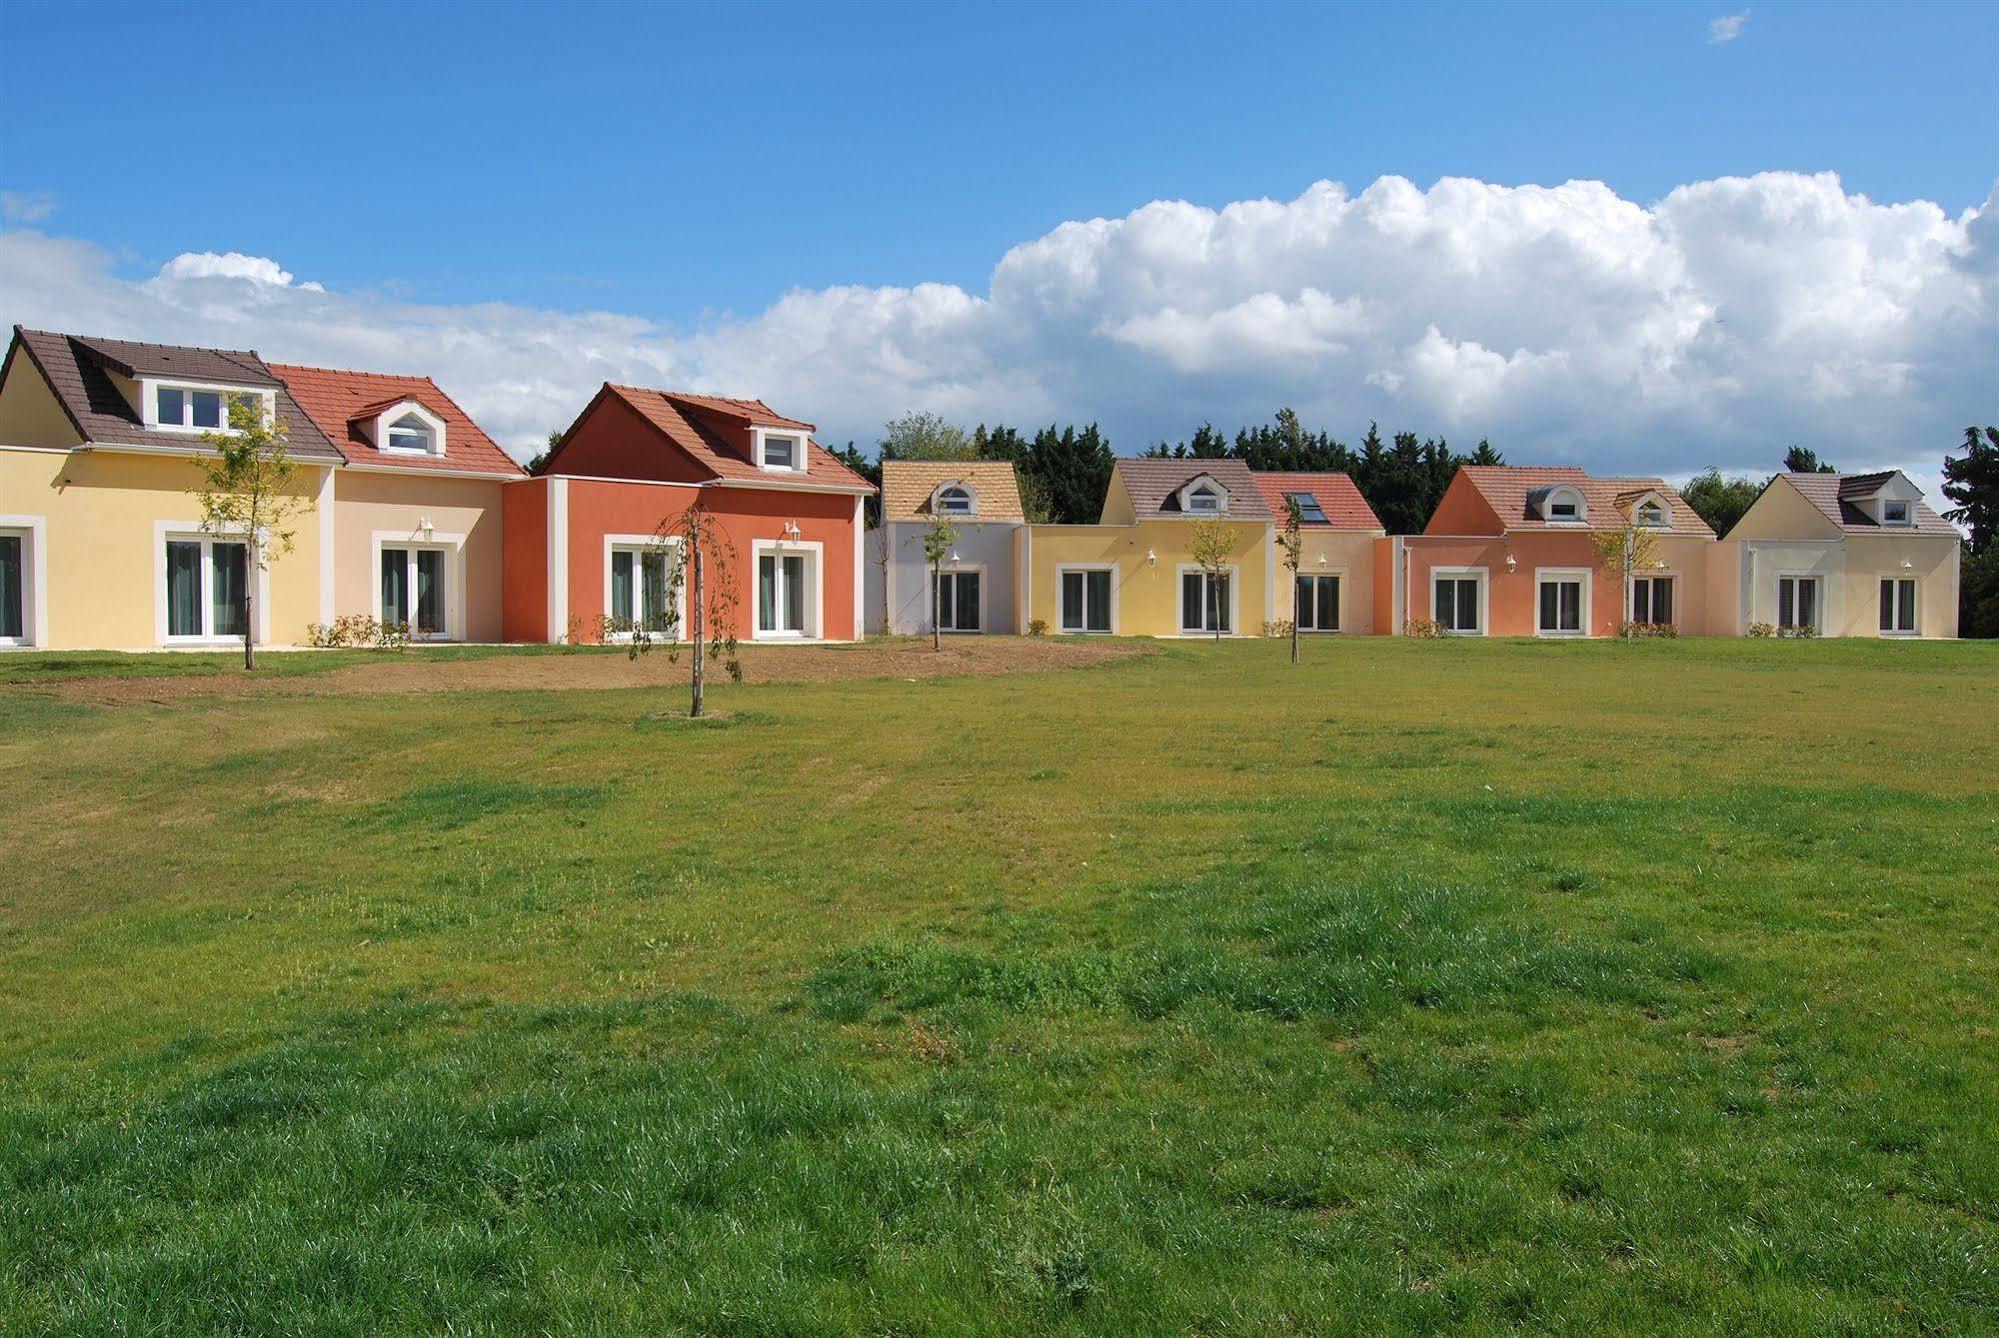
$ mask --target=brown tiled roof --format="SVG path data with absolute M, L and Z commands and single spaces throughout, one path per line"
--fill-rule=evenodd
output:
M 760 401 L 691 395 L 606 383 L 602 392 L 618 396 L 678 448 L 719 480 L 752 482 L 775 487 L 829 488 L 872 493 L 874 487 L 807 435 L 807 473 L 803 478 L 782 476 L 759 468 L 703 421 L 702 412 L 720 413 L 753 425 L 792 428 L 809 433 L 809 425 L 777 415 Z
M 113 372 L 123 375 L 156 375 L 276 390 L 276 412 L 288 425 L 290 454 L 301 460 L 339 461 L 341 451 L 313 421 L 255 352 L 188 348 L 73 336 L 52 332 L 15 328 L 15 343 L 43 373 L 67 414 L 88 443 L 202 453 L 207 449 L 198 435 L 150 430 L 110 377 Z
M 1666 482 L 1656 478 L 1624 477 L 1592 477 L 1576 466 L 1492 466 L 1464 465 L 1458 470 L 1496 513 L 1507 530 L 1548 530 L 1604 528 L 1609 517 L 1622 515 L 1625 508 L 1646 492 L 1657 492 L 1669 503 L 1672 519 L 1670 534 L 1713 538 L 1713 530 Z M 1573 486 L 1583 495 L 1586 515 L 1582 526 L 1542 519 L 1530 503 L 1546 490 L 1559 485 Z
M 885 521 L 928 521 L 932 516 L 931 503 L 935 492 L 946 482 L 964 482 L 976 495 L 977 514 L 965 520 L 1019 522 L 1025 519 L 1013 464 L 1005 461 L 923 461 L 889 460 L 882 462 L 884 511 Z
M 473 419 L 429 378 L 272 364 L 271 368 L 322 432 L 333 438 L 350 461 L 448 473 L 485 473 L 524 474 L 524 470 L 482 431 Z M 443 456 L 383 453 L 363 433 L 359 423 L 404 400 L 415 401 L 445 424 Z
M 1942 537 L 1961 538 L 1960 532 L 1919 498 L 1911 504 L 1912 525 L 1882 525 L 1857 506 L 1853 500 L 1869 496 L 1899 471 L 1883 471 L 1862 475 L 1787 472 L 1779 476 L 1787 480 L 1829 520 L 1848 533 L 1914 533 Z
M 1253 471 L 1253 476 L 1267 504 L 1282 524 L 1286 514 L 1285 494 L 1311 494 L 1327 518 L 1325 522 L 1304 522 L 1305 529 L 1351 529 L 1381 531 L 1385 528 L 1349 476 L 1342 472 L 1291 472 Z
M 1228 491 L 1228 519 L 1272 520 L 1274 515 L 1248 466 L 1240 460 L 1160 457 L 1118 457 L 1114 465 L 1130 494 L 1138 519 L 1182 516 L 1176 493 L 1194 479 L 1206 474 Z

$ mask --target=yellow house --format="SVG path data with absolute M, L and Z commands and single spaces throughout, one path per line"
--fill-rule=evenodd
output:
M 1100 519 L 1096 524 L 1029 525 L 1023 535 L 1022 626 L 1043 622 L 1050 633 L 1143 636 L 1261 635 L 1297 615 L 1307 632 L 1371 631 L 1373 541 L 1383 530 L 1344 474 L 1256 475 L 1239 459 L 1121 458 L 1116 461 Z M 1305 558 L 1295 590 L 1277 548 L 1286 493 L 1303 498 Z M 1199 521 L 1216 521 L 1233 542 L 1219 573 L 1208 573 L 1195 559 L 1191 544 Z
M 522 472 L 427 379 L 391 377 L 365 407 L 329 428 L 324 404 L 306 405 L 285 376 L 251 351 L 198 349 L 16 329 L 0 371 L 0 646 L 135 649 L 221 647 L 241 641 L 244 586 L 252 582 L 253 640 L 266 645 L 305 645 L 311 626 L 352 612 L 384 618 L 379 599 L 390 598 L 389 619 L 438 636 L 498 636 L 499 488 Z M 252 571 L 241 536 L 205 532 L 194 495 L 206 432 L 224 430 L 231 396 L 250 396 L 285 424 L 306 510 L 295 519 L 294 549 L 263 572 Z M 339 532 L 349 516 L 370 528 L 369 542 Z
M 1807 627 L 1824 636 L 1953 638 L 1958 634 L 1960 534 L 1925 504 L 1920 490 L 1905 475 L 1893 470 L 1860 475 L 1788 473 L 1777 475 L 1721 543 L 1709 568 L 1707 592 L 1714 631 L 1727 635 L 1744 635 L 1752 626 Z

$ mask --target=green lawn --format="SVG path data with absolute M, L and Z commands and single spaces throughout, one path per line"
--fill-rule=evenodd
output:
M 0 705 L 0 1332 L 1084 1331 L 1991 1330 L 1999 1306 L 1999 645 L 1679 641 L 1638 644 L 1315 642 L 1295 669 L 1278 642 L 1190 643 L 1095 668 L 993 678 L 716 687 L 719 726 L 664 720 L 661 691 L 242 698 L 108 707 L 61 696 L 12 659 Z

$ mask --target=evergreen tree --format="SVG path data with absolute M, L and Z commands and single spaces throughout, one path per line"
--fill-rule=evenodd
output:
M 1982 431 L 1976 427 L 1966 428 L 1962 457 L 1946 456 L 1943 466 L 1943 495 L 1956 506 L 1943 515 L 1963 527 L 1969 532 L 1969 553 L 1985 554 L 1999 538 L 1999 427 L 1987 426 Z
M 1787 451 L 1784 460 L 1784 469 L 1789 472 L 1802 473 L 1834 473 L 1838 471 L 1830 464 L 1822 462 L 1811 449 L 1794 443 Z
M 1679 491 L 1682 498 L 1714 531 L 1717 536 L 1725 536 L 1761 494 L 1764 485 L 1744 477 L 1726 478 L 1713 466 L 1695 476 Z
M 1113 467 L 1112 451 L 1094 422 L 1078 432 L 1073 426 L 1057 429 L 1053 424 L 1037 432 L 1029 451 L 1027 473 L 1036 479 L 1051 521 L 1055 523 L 1091 523 L 1099 518 Z

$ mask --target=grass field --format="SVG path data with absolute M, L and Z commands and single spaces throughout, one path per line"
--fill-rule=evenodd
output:
M 1313 645 L 1295 669 L 1278 642 L 1186 643 L 1088 668 L 970 678 L 719 686 L 719 724 L 675 722 L 667 689 L 251 697 L 105 705 L 51 690 L 59 671 L 0 660 L 0 871 L 0 1332 L 1037 1331 L 1715 1330 L 1991 1331 L 1999 1309 L 1999 645 L 1848 642 L 1440 643 L 1375 640 Z

